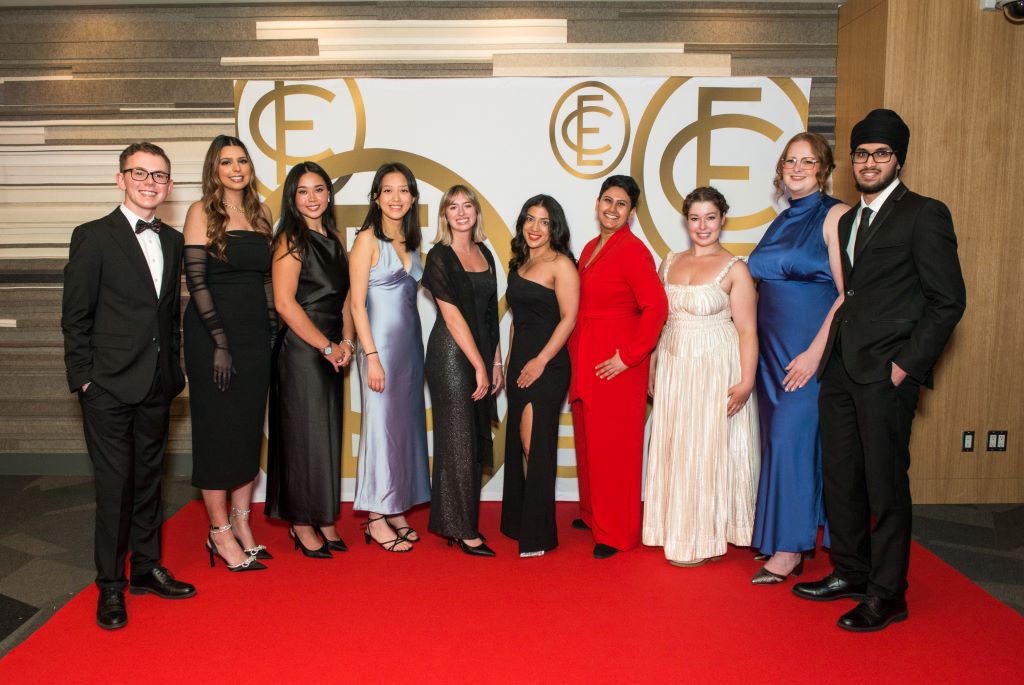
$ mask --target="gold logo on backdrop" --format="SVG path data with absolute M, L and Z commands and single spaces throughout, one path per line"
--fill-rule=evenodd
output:
M 625 154 L 630 139 L 630 123 L 628 111 L 620 95 L 606 84 L 596 81 L 587 81 L 569 88 L 557 101 L 552 111 L 549 124 L 549 139 L 554 157 L 567 172 L 581 179 L 597 179 L 619 164 Z M 609 108 L 612 103 L 617 110 Z M 621 141 L 618 134 L 621 128 Z
M 774 123 L 752 115 L 737 113 L 712 114 L 713 105 L 718 102 L 761 102 L 763 98 L 762 88 L 698 87 L 697 120 L 685 126 L 671 138 L 662 155 L 659 166 L 659 182 L 665 198 L 680 213 L 684 196 L 676 185 L 673 171 L 677 157 L 687 145 L 696 140 L 696 186 L 712 185 L 713 180 L 749 180 L 749 167 L 715 165 L 711 163 L 712 132 L 722 129 L 741 129 L 755 132 L 776 143 L 784 131 Z M 631 160 L 631 172 L 642 188 L 647 188 L 644 183 L 644 161 L 652 128 L 666 102 L 689 78 L 669 78 L 653 96 L 639 123 Z M 771 206 L 744 216 L 730 216 L 723 231 L 737 231 L 759 227 L 773 220 L 777 213 Z M 808 100 L 792 79 L 775 78 L 770 79 L 791 101 L 806 129 L 808 114 Z M 637 211 L 641 225 L 650 243 L 662 257 L 670 251 L 657 231 L 647 206 L 642 202 Z M 725 247 L 738 254 L 749 254 L 755 245 L 725 243 Z
M 296 156 L 287 154 L 287 131 L 313 131 L 314 121 L 305 119 L 289 120 L 286 114 L 286 103 L 289 96 L 304 95 L 316 97 L 331 103 L 337 95 L 328 89 L 312 84 L 286 84 L 282 81 L 275 81 L 273 88 L 254 103 L 249 117 L 248 128 L 255 146 L 276 164 L 276 186 L 284 181 L 289 167 L 302 161 L 319 162 L 336 153 L 329 147 L 315 153 Z M 366 122 L 362 96 L 354 79 L 345 79 L 355 112 L 356 126 L 353 149 L 360 149 L 364 146 Z M 259 124 L 265 110 L 273 105 L 274 121 L 274 140 L 273 145 L 262 135 Z M 269 195 L 272 189 L 257 178 L 258 191 L 265 196 Z M 241 82 L 241 87 L 236 83 L 236 109 L 245 82 Z M 343 185 L 346 179 L 340 179 Z

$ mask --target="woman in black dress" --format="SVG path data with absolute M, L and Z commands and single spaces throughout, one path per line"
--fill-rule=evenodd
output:
M 271 226 L 269 209 L 259 201 L 254 171 L 244 143 L 235 137 L 220 135 L 213 140 L 205 157 L 202 176 L 203 198 L 189 206 L 184 227 L 184 269 L 191 298 L 184 316 L 185 360 L 188 373 L 193 451 L 193 485 L 200 488 L 211 524 L 206 542 L 212 566 L 215 553 L 234 571 L 266 568 L 254 558 L 271 558 L 264 546 L 257 544 L 248 523 L 254 478 L 258 471 L 270 367 L 271 346 L 277 323 L 270 284 L 270 250 Z
M 432 499 L 428 530 L 448 538 L 450 544 L 457 543 L 464 553 L 476 556 L 494 556 L 494 552 L 485 544 L 478 530 L 481 479 L 483 466 L 493 464 L 491 423 L 498 420 L 494 397 L 504 385 L 499 340 L 496 273 L 493 257 L 486 247 L 479 201 L 472 190 L 458 184 L 447 191 L 440 206 L 436 244 L 428 253 L 422 283 L 431 293 L 439 310 L 428 342 L 425 365 L 433 412 L 433 448 Z
M 345 249 L 336 232 L 331 178 L 314 162 L 302 162 L 291 169 L 284 183 L 280 228 L 274 240 L 273 283 L 276 308 L 284 324 L 274 350 L 271 376 L 267 498 L 266 515 L 290 522 L 295 547 L 311 558 L 331 558 L 331 551 L 348 551 L 334 526 L 340 510 L 340 474 L 343 367 L 347 366 L 354 351 L 349 300 L 349 271 Z
M 513 316 L 508 369 L 508 407 L 501 529 L 506 536 L 519 540 L 520 557 L 540 556 L 558 545 L 555 518 L 555 488 L 559 415 L 567 394 L 570 380 L 570 359 L 565 345 L 575 325 L 579 302 L 579 275 L 570 247 L 570 234 L 563 210 L 555 198 L 539 194 L 526 201 L 517 220 L 506 296 Z

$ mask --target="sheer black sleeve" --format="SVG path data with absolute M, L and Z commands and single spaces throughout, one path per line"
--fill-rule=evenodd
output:
M 452 249 L 443 245 L 435 245 L 427 254 L 422 281 L 422 285 L 429 290 L 435 300 L 441 300 L 457 306 L 461 307 L 457 284 L 452 282 L 452 271 L 445 254 L 446 250 Z
M 207 261 L 207 247 L 200 245 L 185 245 L 183 253 L 183 261 L 187 287 L 192 301 L 197 313 L 211 336 L 217 349 L 229 350 L 228 340 L 222 324 L 216 310 L 214 301 L 206 283 Z

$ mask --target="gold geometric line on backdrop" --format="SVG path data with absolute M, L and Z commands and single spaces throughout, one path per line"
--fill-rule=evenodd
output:
M 697 185 L 707 185 L 713 179 L 747 179 L 748 169 L 741 167 L 719 167 L 710 164 L 710 131 L 721 128 L 739 128 L 755 131 L 776 142 L 783 131 L 773 123 L 750 115 L 736 114 L 712 115 L 711 108 L 714 101 L 761 101 L 762 88 L 739 88 L 703 87 L 698 89 L 698 120 L 688 125 L 674 135 L 663 154 L 659 166 L 659 180 L 665 197 L 680 216 L 683 196 L 675 186 L 672 170 L 676 158 L 686 144 L 696 138 L 698 146 L 697 165 Z M 652 129 L 659 114 L 671 96 L 690 79 L 686 77 L 674 77 L 666 80 L 653 95 L 638 124 L 630 162 L 631 174 L 642 188 L 646 189 L 644 163 Z M 642 202 L 637 209 L 637 215 L 645 235 L 655 252 L 663 259 L 669 252 L 668 246 L 655 226 L 647 204 Z M 782 91 L 793 105 L 806 129 L 808 105 L 807 99 L 792 78 L 771 78 L 771 82 Z M 729 218 L 725 230 L 735 231 L 758 227 L 771 221 L 777 214 L 771 206 L 749 215 Z M 748 255 L 756 245 L 745 243 L 723 243 L 733 254 Z

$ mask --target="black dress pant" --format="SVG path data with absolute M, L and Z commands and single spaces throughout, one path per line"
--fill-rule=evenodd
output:
M 91 383 L 85 392 L 79 392 L 87 447 L 93 465 L 96 494 L 95 557 L 98 587 L 123 589 L 126 584 L 125 565 L 127 554 L 131 551 L 131 570 L 133 575 L 142 575 L 158 565 L 161 555 L 161 479 L 169 422 L 169 400 L 165 397 L 158 373 L 147 396 L 137 404 L 125 404 L 95 383 Z
M 823 457 L 823 491 L 832 544 L 831 552 L 837 574 L 850 583 L 867 583 L 867 594 L 885 599 L 903 599 L 907 587 L 912 509 L 908 471 L 910 465 L 909 442 L 920 386 L 909 376 L 897 388 L 889 379 L 869 384 L 856 383 L 848 374 L 836 345 L 822 375 L 819 402 Z

